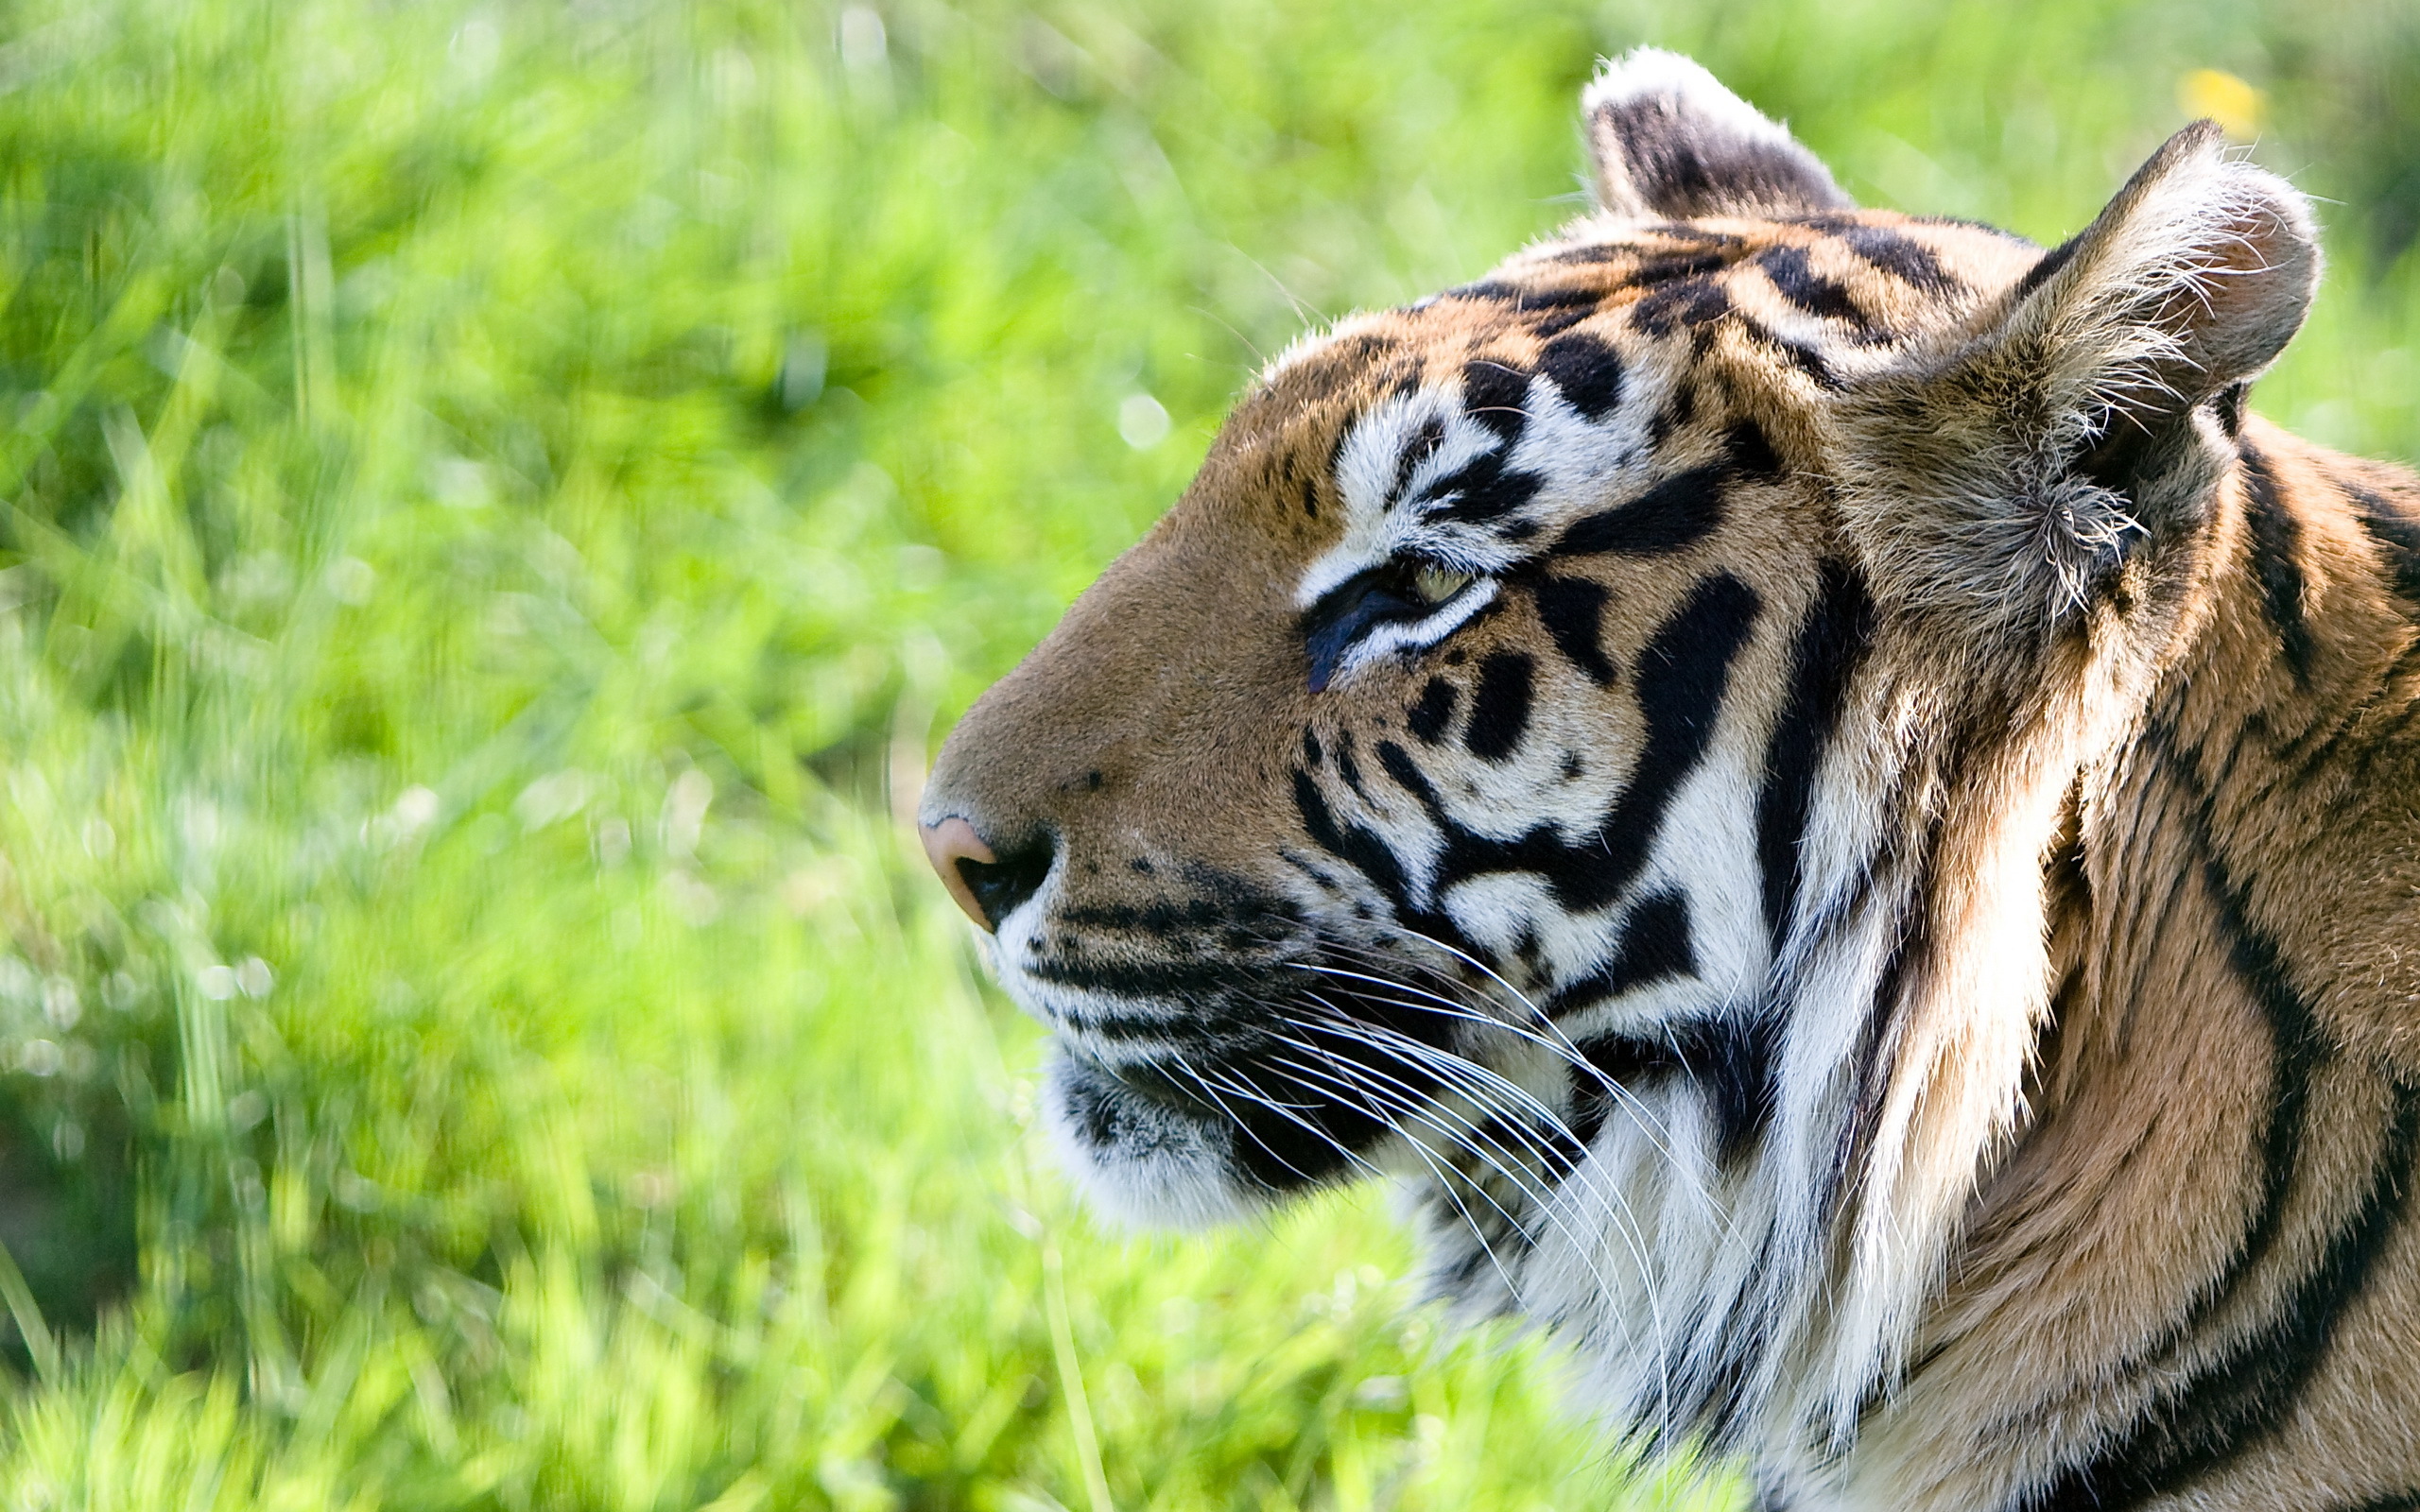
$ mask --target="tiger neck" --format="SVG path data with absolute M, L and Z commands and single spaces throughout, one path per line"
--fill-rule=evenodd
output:
M 2319 897 L 2339 888 L 2370 845 L 2409 836 L 2364 834 L 2360 801 L 2368 765 L 2414 700 L 2408 657 L 2420 633 L 2383 576 L 2362 507 L 2392 508 L 2344 459 L 2256 422 L 2226 484 L 2204 610 L 2132 733 L 2102 770 L 2081 776 L 2065 833 L 2045 859 L 2045 896 L 2055 988 L 2029 1081 L 2022 1147 L 2068 1124 L 2106 1087 L 2122 1084 L 2207 1092 L 2223 1070 L 2210 1061 L 2210 1037 L 2241 1027 L 2282 1045 L 2332 1035 L 2311 1007 L 2332 968 Z M 2230 1079 L 2240 1091 L 2274 1081 L 2267 1057 L 2250 1057 Z M 2113 1144 L 2117 1130 L 2102 1128 L 2093 1141 Z
M 2245 1369 L 2242 1314 L 2293 1257 L 2352 1255 L 2385 1193 L 2399 1192 L 2420 1127 L 2420 1080 L 2387 1009 L 2420 988 L 2412 967 L 2347 959 L 2348 936 L 2408 828 L 2377 824 L 2380 752 L 2398 763 L 2415 697 L 2413 615 L 2391 578 L 2396 543 L 2420 553 L 2397 493 L 2415 487 L 2256 423 L 2225 485 L 2202 614 L 2136 725 L 2110 760 L 2082 776 L 2044 874 L 2053 989 L 2024 1085 L 2019 1126 L 1977 1190 L 1945 1288 L 1915 1340 L 1903 1410 L 1884 1441 L 1989 1430 L 2026 1451 L 1933 1445 L 1949 1461 L 2051 1456 L 2075 1504 L 2118 1504 L 2192 1470 L 2159 1418 L 2181 1400 L 2172 1384 Z M 2234 1452 L 2273 1428 L 2281 1406 L 2263 1402 L 2231 1419 L 2211 1452 Z M 2320 1345 L 2261 1368 L 2298 1381 L 2317 1371 Z

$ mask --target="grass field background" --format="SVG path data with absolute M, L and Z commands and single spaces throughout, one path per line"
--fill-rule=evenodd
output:
M 0 1393 L 0 1504 L 11 1508 L 1599 1508 L 1730 1504 L 1723 1484 L 1637 1483 L 1557 1400 L 1552 1353 L 1502 1336 L 1451 1341 L 1405 1290 L 1409 1257 L 1377 1194 L 1347 1194 L 1244 1233 L 1170 1241 L 1105 1236 L 1073 1210 L 1032 1133 L 1035 1034 L 978 981 L 964 932 L 894 822 L 940 731 L 1179 490 L 1248 371 L 1308 323 L 1468 278 L 1575 210 L 1575 94 L 1597 56 L 1649 40 L 1690 50 L 1801 132 L 1866 202 L 1987 217 L 2048 241 L 2071 232 L 2187 111 L 2216 110 L 2323 203 L 2335 268 L 2314 322 L 2255 403 L 2316 438 L 2377 455 L 2420 454 L 2420 19 L 2400 4 L 1533 3 L 728 4 L 78 0 L 0 10 L 0 1288 L 14 1366 Z

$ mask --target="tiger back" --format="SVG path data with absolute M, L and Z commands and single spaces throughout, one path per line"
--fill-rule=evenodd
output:
M 2195 126 L 2164 146 L 2085 231 L 2054 250 L 1974 224 L 1855 208 L 1807 151 L 1685 59 L 1645 50 L 1608 66 L 1584 96 L 1597 210 L 1475 283 L 1303 339 L 1253 383 L 1182 500 L 955 729 L 922 799 L 925 843 L 1011 995 L 1053 1032 L 1043 1106 L 1068 1171 L 1102 1211 L 1149 1225 L 1210 1223 L 1373 1172 L 1415 1194 L 1432 1292 L 1463 1314 L 1533 1317 L 1576 1346 L 1610 1431 L 1657 1451 L 1694 1443 L 1745 1460 L 1768 1509 L 2420 1508 L 2420 1228 L 2409 1211 L 2420 1114 L 2420 483 L 2322 451 L 2252 416 L 2246 390 L 2301 324 L 2320 266 L 2303 198 Z

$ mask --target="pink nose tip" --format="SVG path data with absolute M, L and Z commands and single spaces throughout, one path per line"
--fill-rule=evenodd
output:
M 959 863 L 966 860 L 988 866 L 995 861 L 994 853 L 966 818 L 951 816 L 933 824 L 919 825 L 921 838 L 929 861 L 955 902 L 979 928 L 990 933 L 994 927 L 977 899 Z

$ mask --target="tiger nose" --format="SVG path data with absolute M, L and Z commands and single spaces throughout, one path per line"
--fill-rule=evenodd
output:
M 979 928 L 995 933 L 1001 921 L 1040 889 L 1050 870 L 1056 846 L 1046 837 L 1012 848 L 1006 855 L 996 854 L 970 821 L 956 816 L 918 826 L 928 860 L 955 902 Z

